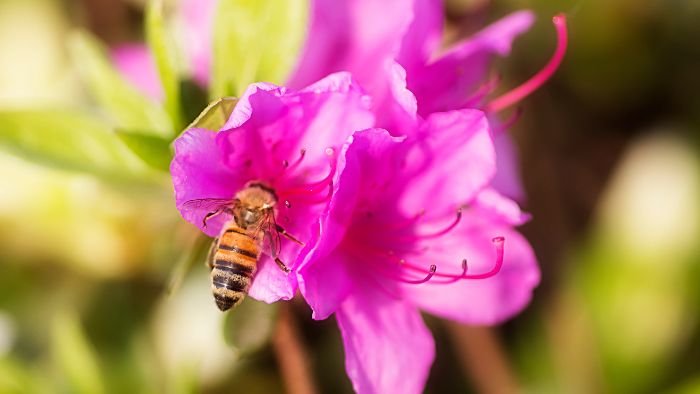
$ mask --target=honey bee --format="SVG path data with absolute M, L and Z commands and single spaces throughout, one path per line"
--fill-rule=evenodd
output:
M 273 189 L 262 183 L 252 182 L 236 193 L 234 199 L 198 199 L 185 202 L 186 206 L 210 210 L 202 220 L 205 228 L 208 220 L 219 214 L 227 214 L 232 217 L 226 222 L 217 238 L 213 242 L 207 261 L 211 274 L 212 291 L 216 304 L 221 311 L 225 311 L 239 304 L 247 293 L 256 270 L 261 251 L 265 251 L 286 274 L 290 270 L 279 257 L 281 247 L 280 234 L 302 246 L 303 243 L 285 231 L 275 220 L 275 209 L 277 197 Z

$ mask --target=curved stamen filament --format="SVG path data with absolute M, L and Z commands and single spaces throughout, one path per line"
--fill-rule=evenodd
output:
M 463 107 L 474 107 L 478 105 L 486 97 L 494 91 L 497 87 L 501 79 L 500 75 L 495 75 L 497 76 L 492 77 L 485 82 L 477 88 L 475 92 L 467 99 Z
M 413 216 L 404 220 L 397 221 L 391 224 L 382 227 L 382 231 L 391 230 L 395 230 L 404 229 L 412 226 L 421 218 L 425 215 L 426 211 L 423 209 Z
M 306 154 L 306 149 L 302 149 L 300 150 L 300 154 L 296 161 L 290 165 L 288 161 L 287 160 L 283 160 L 283 166 L 286 170 L 290 170 L 295 168 L 296 167 L 301 163 L 304 158 Z
M 498 112 L 520 101 L 537 89 L 549 79 L 558 68 L 565 54 L 568 43 L 568 36 L 566 24 L 566 18 L 564 14 L 559 14 L 552 18 L 557 34 L 557 47 L 552 57 L 546 65 L 537 73 L 533 77 L 514 89 L 491 101 L 486 108 L 486 112 Z
M 300 195 L 294 200 L 300 202 L 309 205 L 318 204 L 327 202 L 331 199 L 333 192 L 333 184 L 332 179 L 327 188 L 327 193 L 321 197 L 311 198 L 315 196 L 308 194 L 304 195 Z
M 453 229 L 460 223 L 462 216 L 462 209 L 461 207 L 457 209 L 455 219 L 446 227 L 433 233 L 424 234 L 420 234 L 400 235 L 391 239 L 399 241 L 409 241 L 421 239 L 426 239 L 439 237 L 448 233 Z
M 329 160 L 330 169 L 328 174 L 322 179 L 316 182 L 301 185 L 296 187 L 284 189 L 282 193 L 286 196 L 294 196 L 313 195 L 317 193 L 321 190 L 332 185 L 333 179 L 336 169 L 335 149 L 329 148 L 325 150 Z M 305 155 L 305 149 L 301 152 Z M 299 162 L 303 156 L 298 160 Z
M 426 282 L 430 280 L 434 275 L 437 269 L 436 265 L 432 264 L 429 268 L 427 275 L 424 278 L 420 279 L 408 279 L 396 276 L 393 278 L 395 279 L 402 282 L 410 284 L 421 284 Z
M 430 277 L 450 279 L 447 281 L 435 282 L 433 283 L 448 284 L 464 279 L 484 279 L 492 277 L 499 273 L 502 267 L 504 258 L 504 245 L 505 239 L 502 237 L 497 237 L 492 240 L 496 249 L 496 262 L 490 271 L 478 274 L 467 274 L 468 266 L 465 258 L 462 262 L 463 273 L 459 275 L 441 273 L 436 271 L 431 274 Z M 398 263 L 401 267 L 405 267 L 415 272 L 425 273 L 424 268 L 407 262 L 405 260 L 389 254 L 386 254 L 386 256 Z
M 519 105 L 511 116 L 507 119 L 501 123 L 496 126 L 493 130 L 494 134 L 500 133 L 510 128 L 519 120 L 523 113 L 523 107 Z

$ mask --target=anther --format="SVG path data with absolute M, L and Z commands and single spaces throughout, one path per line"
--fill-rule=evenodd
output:
M 486 112 L 498 112 L 523 99 L 544 84 L 553 74 L 558 68 L 565 54 L 568 43 L 568 36 L 566 24 L 566 18 L 564 14 L 559 14 L 552 18 L 557 34 L 557 46 L 552 57 L 546 65 L 537 73 L 531 78 L 519 86 L 497 98 L 491 101 L 486 107 Z
M 290 200 L 285 200 L 284 203 L 286 208 L 290 209 L 292 206 L 292 204 L 288 201 Z
M 430 280 L 435 274 L 437 269 L 436 265 L 432 264 L 429 268 L 429 271 L 425 278 L 417 280 L 400 279 L 404 282 L 411 284 L 419 284 L 424 283 Z

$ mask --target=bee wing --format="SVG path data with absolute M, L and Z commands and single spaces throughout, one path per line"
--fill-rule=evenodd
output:
M 205 222 L 209 219 L 219 215 L 224 215 L 226 218 L 231 216 L 237 203 L 237 200 L 215 198 L 204 198 L 202 199 L 195 199 L 187 201 L 181 205 L 181 209 L 194 212 L 196 218 L 200 218 Z
M 271 209 L 262 221 L 259 230 L 263 236 L 263 250 L 268 253 L 271 257 L 275 258 L 278 257 L 281 249 L 281 242 L 279 233 L 277 229 L 273 211 Z
M 231 199 L 209 198 L 204 198 L 200 199 L 193 199 L 187 201 L 182 204 L 182 208 L 196 210 L 200 210 L 208 212 L 212 212 L 227 206 L 233 206 L 235 202 Z

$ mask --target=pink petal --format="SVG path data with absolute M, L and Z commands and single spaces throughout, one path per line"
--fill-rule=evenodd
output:
M 399 202 L 400 206 L 409 217 L 425 209 L 428 213 L 454 211 L 457 207 L 470 201 L 483 188 L 489 183 L 495 172 L 495 154 L 488 123 L 483 112 L 476 110 L 461 110 L 442 113 L 435 113 L 429 116 L 420 130 L 424 140 L 408 153 L 407 159 L 409 171 L 416 171 L 416 175 L 409 179 L 403 196 Z
M 425 283 L 417 285 L 404 284 L 404 295 L 422 309 L 439 316 L 468 324 L 497 324 L 520 312 L 529 302 L 532 296 L 532 292 L 539 282 L 540 274 L 533 251 L 528 242 L 517 232 L 508 226 L 495 224 L 477 214 L 465 213 L 460 226 L 444 236 L 426 241 L 426 246 L 431 247 L 420 259 L 423 264 L 437 264 L 437 273 L 446 273 L 458 275 L 462 273 L 461 262 L 465 257 L 468 261 L 468 274 L 476 274 L 488 272 L 494 267 L 496 252 L 491 238 L 501 236 L 505 237 L 503 266 L 497 275 L 486 279 L 463 279 L 451 284 L 440 284 L 435 276 Z
M 384 78 L 378 83 L 373 92 L 373 109 L 377 117 L 376 126 L 389 130 L 392 135 L 410 135 L 415 133 L 417 126 L 417 103 L 416 98 L 411 91 L 407 89 L 406 82 L 406 72 L 402 66 L 393 61 L 387 61 L 382 70 L 384 74 Z
M 334 191 L 325 214 L 319 220 L 318 232 L 309 243 L 298 272 L 301 292 L 313 310 L 314 319 L 324 319 L 334 312 L 352 289 L 353 286 L 347 268 L 355 265 L 353 259 L 338 249 L 347 229 L 351 224 L 352 216 L 358 203 L 358 196 L 372 191 L 372 185 L 375 179 L 380 180 L 387 179 L 395 170 L 383 163 L 392 152 L 399 148 L 402 139 L 390 136 L 386 130 L 370 129 L 355 134 L 343 148 L 341 153 L 334 183 Z
M 262 177 L 261 173 L 271 173 L 272 166 L 279 166 L 283 159 L 291 162 L 296 159 L 303 148 L 306 152 L 304 163 L 320 163 L 325 171 L 328 163 L 326 149 L 331 148 L 339 148 L 353 132 L 371 127 L 374 123 L 374 116 L 370 110 L 370 101 L 348 73 L 335 73 L 299 92 L 287 91 L 282 88 L 274 88 L 270 85 L 257 84 L 248 90 L 239 103 L 224 128 L 231 126 L 241 125 L 222 132 L 222 138 L 228 141 L 222 144 L 226 159 L 238 162 L 254 160 L 252 171 L 258 171 L 257 176 Z M 276 154 L 260 156 L 259 152 L 272 152 Z
M 272 105 L 278 107 L 282 105 L 277 98 L 281 96 L 286 92 L 286 88 L 268 83 L 255 83 L 248 86 L 240 98 L 226 123 L 222 126 L 221 130 L 226 130 L 235 128 L 240 126 L 249 119 L 253 110 L 249 99 L 254 95 L 258 95 L 258 100 L 267 100 L 268 105 Z
M 273 303 L 281 299 L 286 300 L 293 298 L 297 288 L 297 283 L 296 276 L 292 273 L 284 273 L 269 256 L 263 255 L 259 262 L 253 281 L 249 290 L 248 295 L 256 300 L 268 303 Z
M 374 289 L 362 288 L 354 292 L 345 301 L 336 315 L 343 340 L 345 351 L 346 370 L 352 382 L 355 391 L 360 394 L 389 393 L 398 393 L 409 394 L 422 393 L 434 358 L 435 345 L 431 334 L 423 322 L 419 312 L 412 307 Z
M 202 224 L 202 219 L 211 209 L 207 207 L 194 207 L 185 205 L 186 201 L 205 198 L 219 198 L 230 199 L 242 187 L 246 180 L 240 173 L 235 172 L 223 163 L 223 158 L 220 151 L 215 142 L 217 134 L 203 129 L 189 129 L 174 142 L 175 154 L 170 168 L 173 180 L 176 202 L 178 208 L 185 219 L 198 227 L 208 235 L 214 237 L 218 235 L 225 219 L 222 214 L 209 221 L 205 229 Z
M 415 94 L 418 99 L 420 113 L 425 114 L 459 108 L 465 105 L 469 100 L 470 96 L 476 89 L 477 84 L 485 82 L 487 67 L 493 54 L 506 55 L 510 50 L 512 41 L 531 26 L 534 20 L 534 15 L 528 11 L 518 11 L 492 24 L 473 37 L 454 46 L 434 62 L 426 67 L 420 72 L 409 74 L 408 86 Z
M 491 183 L 494 188 L 504 195 L 515 200 L 522 202 L 525 198 L 525 193 L 520 176 L 518 153 L 517 148 L 514 143 L 511 134 L 506 131 L 495 133 L 494 140 L 495 147 L 497 154 L 497 172 Z M 493 128 L 498 129 L 498 125 Z
M 111 56 L 118 71 L 136 88 L 144 94 L 156 100 L 161 100 L 163 96 L 162 86 L 153 59 L 149 50 L 145 44 L 125 44 L 111 49 Z
M 414 0 L 356 0 L 352 1 L 314 0 L 311 17 L 311 24 L 300 62 L 288 85 L 300 88 L 328 74 L 338 71 L 351 71 L 363 87 L 371 92 L 379 75 L 376 71 L 381 69 L 385 61 L 393 58 L 400 48 L 401 41 L 413 15 L 412 4 Z
M 409 74 L 416 72 L 425 65 L 440 45 L 443 29 L 443 16 L 444 12 L 443 5 L 441 0 L 414 0 L 412 5 L 413 9 L 413 16 L 412 21 L 403 37 L 401 48 L 396 60 L 406 69 Z
M 509 224 L 514 226 L 518 226 L 527 222 L 532 216 L 522 211 L 516 202 L 502 195 L 494 188 L 491 187 L 483 190 L 479 193 L 471 204 L 471 208 L 477 210 L 483 215 L 495 221 Z

